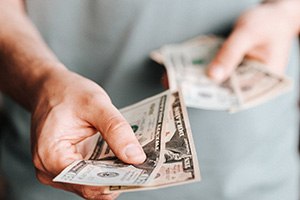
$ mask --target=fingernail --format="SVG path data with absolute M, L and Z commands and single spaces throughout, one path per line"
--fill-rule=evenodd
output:
M 219 66 L 215 66 L 217 67 L 213 67 L 211 70 L 211 72 L 212 78 L 216 80 L 217 81 L 223 81 L 224 77 L 224 71 L 223 67 Z
M 130 163 L 131 162 L 137 164 L 139 164 L 145 161 L 146 157 L 146 156 L 143 150 L 139 146 L 134 144 L 132 144 L 128 145 L 125 149 L 125 154 L 127 157 Z

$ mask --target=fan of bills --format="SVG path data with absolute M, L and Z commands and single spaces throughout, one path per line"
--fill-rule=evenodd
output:
M 217 84 L 208 78 L 205 73 L 205 68 L 213 58 L 222 43 L 223 39 L 213 36 L 202 36 L 180 44 L 168 45 L 151 53 L 151 58 L 166 67 L 169 82 L 170 90 L 161 93 L 120 110 L 131 126 L 147 157 L 146 161 L 139 165 L 132 165 L 121 162 L 114 154 L 99 133 L 84 141 L 76 146 L 86 159 L 76 161 L 62 171 L 54 180 L 58 182 L 105 187 L 105 193 L 122 192 L 160 188 L 175 185 L 200 181 L 200 172 L 185 104 L 191 107 L 203 109 L 237 111 L 257 105 L 270 99 L 286 91 L 291 88 L 291 82 L 287 77 L 274 74 L 267 70 L 262 63 L 252 60 L 244 60 L 226 82 Z
M 140 165 L 132 165 L 121 162 L 113 153 L 99 133 L 79 144 L 78 148 L 86 159 L 76 161 L 61 172 L 54 180 L 55 181 L 75 184 L 99 186 L 105 187 L 105 193 L 134 191 L 138 190 L 155 189 L 175 185 L 194 182 L 200 180 L 200 173 L 196 153 L 189 122 L 185 105 L 180 92 L 170 92 L 169 90 L 120 110 L 123 115 L 129 123 L 147 156 L 146 161 Z
M 201 109 L 216 110 L 226 110 L 230 112 L 234 112 L 253 107 L 269 100 L 291 89 L 291 80 L 286 76 L 273 73 L 266 68 L 263 63 L 250 59 L 244 59 L 242 62 L 225 82 L 218 84 L 207 77 L 205 72 L 207 66 L 214 57 L 225 39 L 219 37 L 210 35 L 211 36 L 201 36 L 180 44 L 173 44 L 164 46 L 158 50 L 152 52 L 150 56 L 153 60 L 165 66 L 167 72 L 170 90 L 174 91 L 181 87 L 183 93 L 184 99 L 187 106 Z

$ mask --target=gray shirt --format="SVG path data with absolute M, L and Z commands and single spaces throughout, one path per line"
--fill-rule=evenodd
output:
M 162 67 L 149 60 L 149 52 L 165 44 L 183 41 L 201 34 L 225 34 L 229 32 L 235 20 L 245 9 L 256 4 L 257 0 L 234 1 L 210 0 L 185 0 L 100 0 L 94 1 L 72 0 L 27 0 L 29 15 L 50 47 L 67 67 L 95 81 L 107 91 L 115 105 L 120 108 L 157 93 L 163 90 L 160 83 Z M 203 180 L 198 183 L 145 192 L 135 192 L 121 195 L 120 199 L 184 199 L 207 199 L 280 200 L 285 199 L 296 200 L 298 195 L 299 165 L 296 149 L 298 130 L 298 121 L 297 100 L 298 88 L 294 87 L 293 91 L 258 107 L 232 115 L 224 112 L 189 109 L 189 115 L 201 170 Z M 2 132 L 3 136 L 1 147 L 1 156 L 3 170 L 10 182 L 14 199 L 76 199 L 74 195 L 48 187 L 40 185 L 34 178 L 34 171 L 31 162 L 29 141 L 30 123 L 29 114 L 12 102 L 6 99 L 5 104 L 7 111 L 8 121 Z M 294 45 L 287 72 L 294 80 L 296 87 L 299 64 L 298 47 Z

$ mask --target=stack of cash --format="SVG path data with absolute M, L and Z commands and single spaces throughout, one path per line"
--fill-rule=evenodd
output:
M 263 63 L 249 59 L 244 59 L 242 62 L 225 82 L 219 84 L 208 78 L 205 72 L 208 65 L 214 57 L 225 39 L 215 36 L 201 36 L 180 44 L 173 44 L 164 46 L 158 50 L 152 52 L 150 56 L 153 60 L 165 66 L 167 72 L 170 90 L 175 91 L 180 87 L 183 93 L 184 99 L 187 106 L 196 108 L 214 110 L 225 110 L 234 112 L 252 107 L 267 101 L 289 90 L 292 86 L 290 79 L 283 75 L 274 74 L 266 68 Z
M 246 59 L 242 62 L 225 82 L 218 84 L 207 77 L 205 71 L 207 66 L 211 61 L 222 44 L 224 39 L 213 36 L 202 36 L 180 44 L 167 45 L 151 53 L 151 58 L 166 67 L 169 82 L 170 90 L 164 92 L 125 108 L 120 111 L 129 123 L 147 156 L 146 162 L 139 165 L 130 165 L 119 160 L 113 153 L 99 133 L 77 145 L 85 159 L 76 161 L 61 172 L 53 181 L 105 187 L 107 193 L 153 189 L 194 182 L 200 180 L 200 172 L 185 104 L 191 107 L 203 109 L 237 111 L 255 106 L 285 92 L 291 88 L 291 81 L 285 76 L 272 73 L 261 63 L 257 61 Z
M 167 91 L 120 110 L 130 124 L 147 157 L 146 161 L 142 164 L 134 166 L 121 162 L 113 153 L 99 133 L 85 141 L 82 145 L 81 151 L 85 155 L 85 159 L 74 162 L 60 173 L 54 180 L 55 181 L 75 184 L 99 186 L 106 186 L 106 193 L 152 189 L 181 184 L 194 182 L 200 180 L 200 173 L 191 131 L 186 109 L 180 93 L 177 91 L 173 92 Z

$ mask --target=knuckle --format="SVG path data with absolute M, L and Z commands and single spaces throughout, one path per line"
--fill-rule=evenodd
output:
M 121 115 L 116 115 L 111 117 L 106 121 L 105 126 L 104 139 L 105 139 L 115 133 L 119 130 L 128 126 L 129 126 L 128 124 Z
M 88 199 L 93 199 L 93 194 L 92 196 L 91 192 L 87 187 L 83 186 L 81 188 L 81 194 L 83 198 Z
M 93 190 L 88 187 L 84 186 L 82 186 L 81 189 L 81 196 L 86 199 L 93 200 L 99 199 L 100 196 L 101 198 L 101 191 L 97 191 Z
M 83 191 L 81 192 L 81 196 L 85 199 L 91 199 L 89 195 Z
M 103 193 L 104 189 L 103 187 L 91 186 L 81 186 L 79 194 L 84 198 L 90 200 L 113 200 L 117 198 L 119 194 L 117 193 L 105 194 Z
M 86 106 L 87 105 L 98 105 L 107 104 L 107 102 L 111 102 L 111 101 L 108 95 L 104 92 L 90 92 L 86 94 L 84 99 L 83 100 Z
M 38 156 L 39 155 L 34 154 L 33 156 L 33 160 L 32 158 L 34 166 L 39 170 L 43 169 L 42 168 L 42 165 L 40 160 Z
M 44 171 L 46 170 L 41 156 L 42 155 L 40 151 L 42 150 L 37 150 L 36 154 L 35 152 L 32 159 L 33 161 L 33 163 L 36 169 L 40 171 Z
M 36 177 L 39 182 L 43 184 L 48 185 L 49 183 L 48 182 L 42 173 L 38 172 L 36 172 Z
M 104 94 L 100 93 L 94 93 L 88 92 L 90 93 L 85 94 L 83 98 L 82 97 L 76 106 L 80 105 L 84 106 L 84 107 L 86 111 L 84 117 L 94 116 L 95 112 L 100 113 L 105 113 L 107 109 L 107 107 L 111 106 L 111 101 L 107 94 L 105 92 Z M 82 115 L 81 110 L 82 109 L 77 109 L 79 113 L 76 113 Z M 91 119 L 92 121 L 94 120 L 92 119 Z
M 50 153 L 49 150 L 47 150 L 40 148 L 37 153 L 36 157 L 37 163 L 36 162 L 36 167 L 42 171 L 49 172 L 53 172 L 53 166 L 57 166 L 58 162 L 60 159 L 59 155 L 57 159 L 55 159 L 56 162 L 53 162 L 51 151 Z
M 91 198 L 89 193 L 85 187 L 82 187 L 81 192 L 81 196 L 86 199 L 90 199 Z

